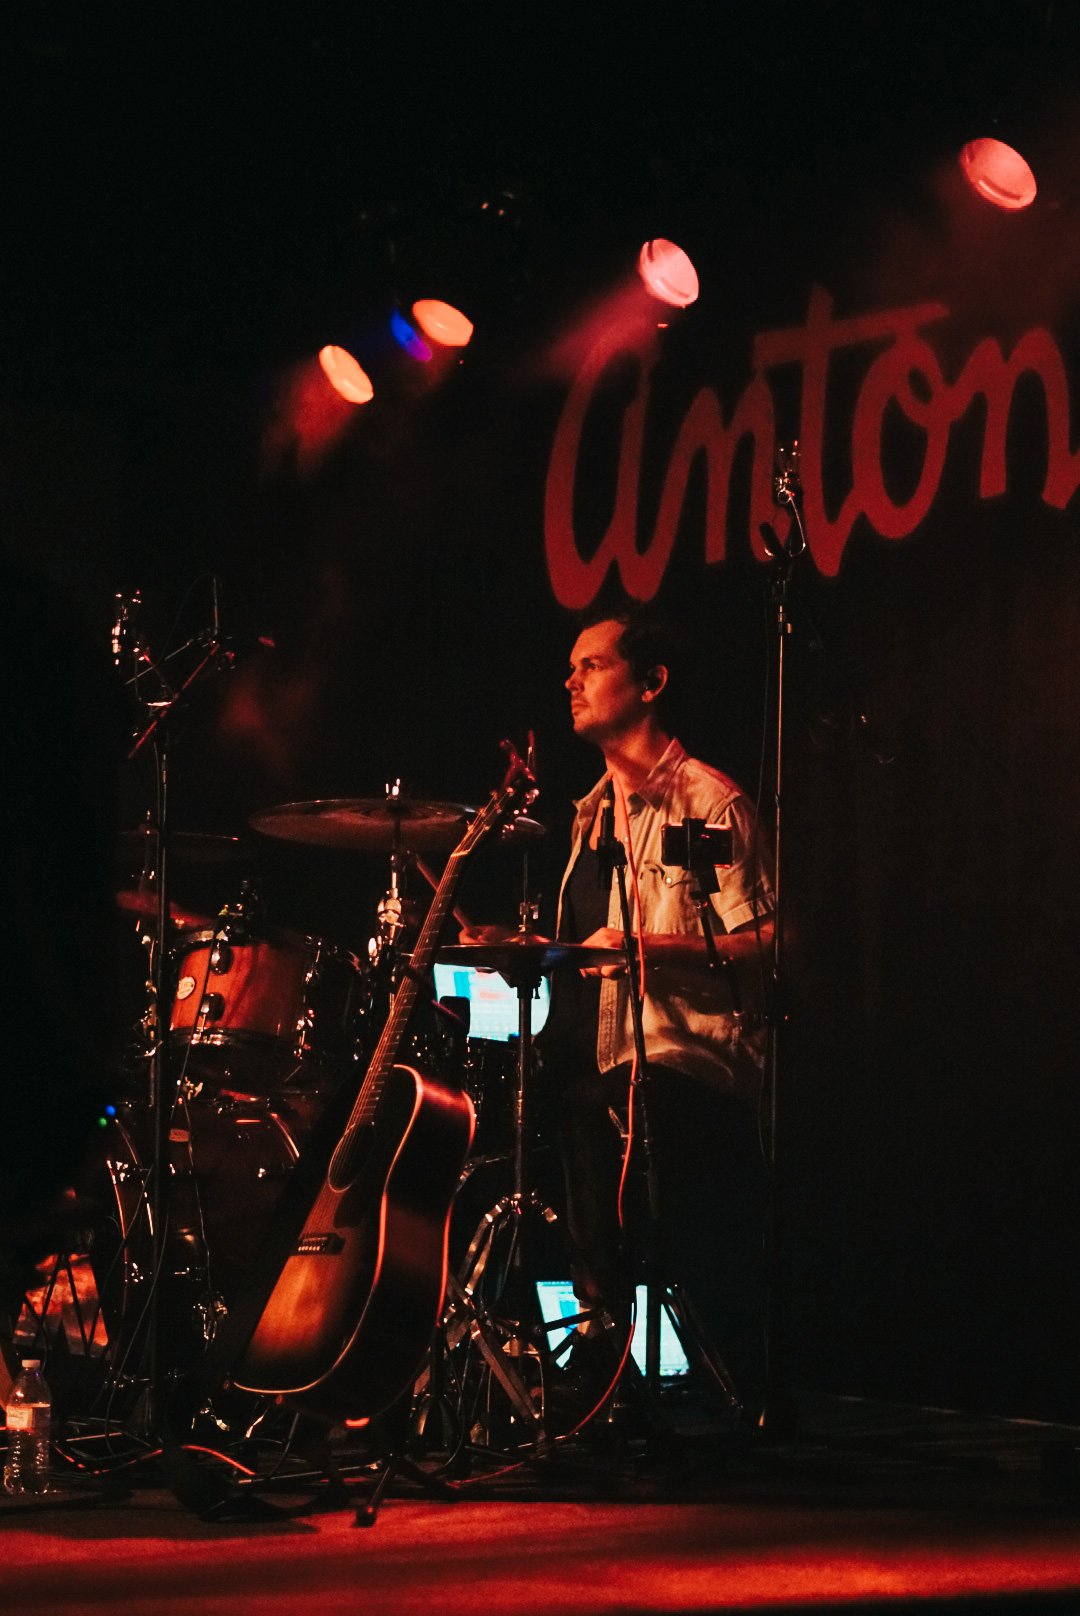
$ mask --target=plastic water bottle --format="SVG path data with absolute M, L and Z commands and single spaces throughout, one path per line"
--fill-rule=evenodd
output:
M 42 1373 L 40 1359 L 27 1359 L 13 1385 L 7 1404 L 7 1451 L 3 1474 L 4 1489 L 9 1494 L 35 1494 L 45 1492 L 48 1486 L 51 1418 L 51 1393 Z

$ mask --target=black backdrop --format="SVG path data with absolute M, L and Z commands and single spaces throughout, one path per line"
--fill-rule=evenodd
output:
M 1009 351 L 1024 331 L 1048 330 L 1070 381 L 1075 371 L 1077 198 L 1067 190 L 1077 41 L 1045 5 L 998 6 L 956 5 L 917 33 L 895 6 L 775 6 L 757 22 L 729 5 L 683 7 L 678 24 L 544 6 L 428 22 L 407 7 L 346 23 L 318 6 L 284 24 L 193 20 L 189 10 L 22 24 L 9 54 L 9 197 L 0 487 L 6 547 L 51 589 L 73 598 L 105 655 L 114 590 L 142 590 L 141 630 L 158 651 L 206 625 L 213 574 L 227 628 L 277 640 L 195 699 L 176 746 L 173 807 L 183 829 L 239 833 L 257 808 L 307 796 L 378 795 L 392 775 L 421 797 L 477 802 L 499 775 L 499 737 L 536 729 L 547 837 L 532 858 L 549 923 L 572 794 L 591 782 L 595 760 L 570 737 L 561 685 L 573 623 L 555 598 L 545 556 L 545 495 L 552 441 L 584 348 L 567 336 L 601 333 L 642 238 L 666 233 L 694 252 L 702 298 L 660 335 L 641 470 L 638 547 L 647 548 L 672 443 L 697 391 L 712 389 L 727 419 L 752 379 L 755 336 L 802 326 L 816 285 L 846 318 L 937 301 L 946 313 L 923 331 L 950 380 L 987 336 Z M 1008 412 L 1007 487 L 988 498 L 979 481 L 988 405 L 958 413 L 936 496 L 908 536 L 889 540 L 858 519 L 836 567 L 812 540 L 792 597 L 786 796 L 795 999 L 785 1257 L 792 1337 L 802 1377 L 823 1385 L 1037 1415 L 1077 1415 L 1075 845 L 1080 809 L 1072 759 L 1080 659 L 1075 514 L 1043 498 L 1049 439 L 1069 433 L 1067 414 L 1028 376 Z M 749 441 L 734 454 L 725 559 L 706 562 L 708 483 L 701 455 L 692 468 L 659 598 L 693 624 L 704 649 L 701 690 L 685 739 L 756 789 L 767 714 L 768 574 L 752 541 Z M 981 213 L 943 166 L 966 116 L 1041 40 L 1050 13 L 1051 87 L 1029 97 L 1059 141 L 1057 174 L 1028 216 Z M 259 868 L 274 918 L 362 951 L 386 876 L 377 858 L 267 846 Z M 639 374 L 629 357 L 608 369 L 590 412 L 573 506 L 582 556 L 595 549 L 611 515 L 621 424 Z M 477 333 L 461 364 L 420 370 L 384 344 L 388 298 L 447 287 L 476 312 Z M 861 380 L 880 343 L 833 360 L 821 473 L 830 518 L 859 473 L 850 442 Z M 352 413 L 317 394 L 310 358 L 322 340 L 366 342 L 379 392 Z M 465 903 L 483 916 L 512 916 L 521 869 L 514 855 L 492 849 L 470 874 Z M 887 413 L 879 468 L 898 503 L 916 488 L 925 443 L 910 423 Z M 769 373 L 778 436 L 806 435 L 797 365 Z M 147 772 L 133 766 L 121 780 L 127 822 L 150 806 Z M 234 894 L 190 879 L 184 902 L 221 902 Z M 18 699 L 33 699 L 31 669 L 16 676 Z

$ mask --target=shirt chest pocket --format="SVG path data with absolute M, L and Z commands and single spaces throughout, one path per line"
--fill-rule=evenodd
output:
M 694 879 L 691 872 L 647 859 L 638 867 L 638 878 L 645 929 L 654 932 L 685 932 L 697 929 L 698 921 L 694 897 Z

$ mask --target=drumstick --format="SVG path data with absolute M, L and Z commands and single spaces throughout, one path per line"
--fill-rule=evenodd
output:
M 434 891 L 438 889 L 440 880 L 418 855 L 414 853 L 409 853 L 412 862 Z M 460 908 L 455 906 L 452 911 L 453 917 L 464 930 L 472 931 L 474 928 L 469 918 Z

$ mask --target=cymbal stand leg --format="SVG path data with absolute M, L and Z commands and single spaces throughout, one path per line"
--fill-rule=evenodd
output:
M 479 1372 L 485 1383 L 477 1387 L 477 1419 L 469 1421 L 471 1430 L 483 1423 L 490 1449 L 496 1421 L 490 1397 L 493 1382 L 511 1407 L 511 1419 L 524 1427 L 532 1441 L 544 1436 L 542 1415 L 522 1369 L 529 1355 L 537 1356 L 543 1376 L 543 1340 L 524 1316 L 524 1295 L 520 1289 L 510 1290 L 510 1278 L 521 1279 L 522 1224 L 525 1213 L 541 1207 L 537 1197 L 520 1197 L 513 1193 L 503 1198 L 483 1217 L 458 1275 L 449 1275 L 448 1288 L 451 1300 L 444 1319 L 442 1350 L 451 1355 L 465 1348 L 460 1380 L 468 1380 L 468 1354 L 476 1353 L 484 1366 Z M 498 1305 L 505 1299 L 511 1300 L 511 1312 L 506 1316 Z

